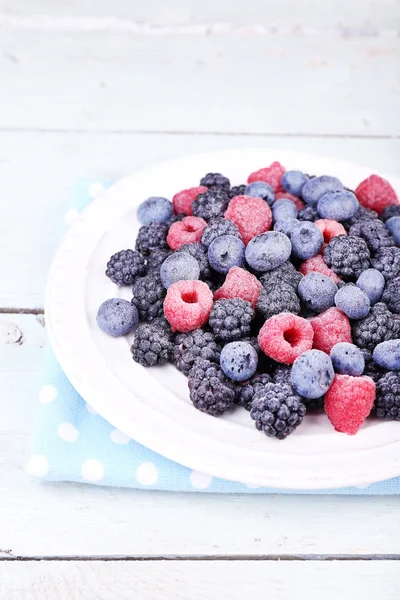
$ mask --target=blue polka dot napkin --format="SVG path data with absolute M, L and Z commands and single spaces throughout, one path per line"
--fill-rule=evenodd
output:
M 163 457 L 143 446 L 116 429 L 95 412 L 79 395 L 68 381 L 50 349 L 47 355 L 45 375 L 39 395 L 39 410 L 32 451 L 26 470 L 33 476 L 49 481 L 70 481 L 112 486 L 177 491 L 201 491 L 225 493 L 303 493 L 367 495 L 400 493 L 400 477 L 365 487 L 302 492 L 265 488 L 254 488 L 241 483 L 223 480 L 204 473 L 196 472 Z M 81 181 L 76 189 L 71 207 L 64 217 L 66 224 L 71 224 L 90 199 L 103 192 L 110 182 Z

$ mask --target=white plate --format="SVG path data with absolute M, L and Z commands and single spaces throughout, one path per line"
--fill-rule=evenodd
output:
M 212 475 L 253 485 L 297 489 L 316 489 L 368 484 L 400 475 L 400 423 L 369 419 L 358 434 L 352 437 L 335 432 L 325 415 L 307 416 L 301 427 L 283 442 L 267 438 L 256 430 L 246 411 L 239 409 L 221 418 L 215 418 L 197 411 L 190 402 L 185 377 L 170 365 L 146 370 L 132 360 L 129 350 L 132 337 L 114 339 L 103 334 L 96 325 L 96 309 L 106 298 L 119 296 L 130 299 L 130 289 L 118 289 L 104 274 L 106 262 L 113 253 L 125 248 L 133 248 L 139 225 L 135 215 L 137 205 L 150 195 L 162 195 L 170 198 L 181 189 L 195 185 L 206 171 L 219 171 L 230 177 L 233 184 L 243 183 L 250 172 L 279 160 L 288 168 L 297 168 L 313 174 L 331 174 L 339 177 L 345 185 L 354 188 L 372 170 L 326 158 L 271 149 L 263 150 L 242 149 L 190 156 L 160 165 L 119 181 L 89 205 L 66 235 L 55 257 L 49 277 L 46 300 L 46 321 L 52 347 L 66 375 L 82 397 L 113 425 L 147 447 L 183 465 Z M 386 176 L 400 193 L 400 180 Z

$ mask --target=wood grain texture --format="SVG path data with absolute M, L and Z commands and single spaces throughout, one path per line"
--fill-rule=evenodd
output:
M 356 597 L 365 600 L 397 600 L 400 581 L 400 564 L 396 562 L 247 562 L 147 562 L 72 562 L 0 563 L 0 596 L 12 600 L 82 600 L 153 600 L 161 598 L 168 600 L 244 600 L 250 598 L 256 600 L 295 600 L 299 599 L 316 600 L 351 600 Z
M 337 134 L 399 136 L 400 80 L 397 75 L 400 47 L 399 38 L 347 39 L 308 37 L 258 37 L 252 36 L 224 37 L 179 35 L 155 36 L 99 33 L 19 32 L 3 30 L 0 41 L 0 79 L 3 85 L 0 100 L 0 129 L 68 129 L 114 131 L 182 131 L 290 134 Z M 25 98 L 29 98 L 29 111 L 26 108 Z

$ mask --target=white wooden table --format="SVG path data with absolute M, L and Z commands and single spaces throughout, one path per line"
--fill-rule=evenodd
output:
M 133 2 L 129 0 L 64 0 L 0 0 L 0 325 L 0 599 L 57 599 L 171 598 L 336 599 L 392 600 L 400 597 L 400 498 L 392 497 L 211 496 L 132 491 L 66 484 L 43 485 L 28 478 L 23 469 L 28 455 L 44 352 L 43 290 L 48 267 L 60 236 L 70 186 L 79 176 L 100 175 L 120 176 L 156 162 L 191 152 L 239 146 L 274 146 L 320 153 L 365 164 L 400 175 L 400 12 L 398 0 L 249 0 L 226 2 L 209 0 Z

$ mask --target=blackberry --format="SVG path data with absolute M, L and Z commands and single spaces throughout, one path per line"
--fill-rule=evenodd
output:
M 208 248 L 211 243 L 218 237 L 225 235 L 230 235 L 236 237 L 241 238 L 238 227 L 231 221 L 227 220 L 222 217 L 217 217 L 219 218 L 210 219 L 207 225 L 204 229 L 201 238 L 201 242 L 204 246 Z
M 147 259 L 147 269 L 148 273 L 155 272 L 159 273 L 160 268 L 165 259 L 172 254 L 172 250 L 165 248 L 156 248 L 149 256 Z
M 301 280 L 303 276 L 300 272 L 298 272 L 290 261 L 287 261 L 278 267 L 261 275 L 259 278 L 264 288 L 268 290 L 269 288 L 274 282 L 281 281 L 289 285 L 296 291 Z
M 161 316 L 153 319 L 151 322 L 152 325 L 167 332 L 172 340 L 174 338 L 174 334 L 172 331 L 170 324 L 165 317 L 166 316 Z
M 257 312 L 266 320 L 272 316 L 284 312 L 290 312 L 296 315 L 300 313 L 301 308 L 299 299 L 293 287 L 284 282 L 277 279 L 271 281 L 271 286 L 267 289 L 263 288 L 260 293 L 257 303 Z
M 326 264 L 338 275 L 346 281 L 354 280 L 358 278 L 360 274 L 370 266 L 370 253 L 367 245 L 365 241 L 358 237 L 352 237 L 342 234 L 331 239 L 324 249 L 324 259 Z
M 220 346 L 216 343 L 214 335 L 210 332 L 205 332 L 202 328 L 188 333 L 180 333 L 176 336 L 172 353 L 173 362 L 180 371 L 187 375 L 192 367 L 197 358 L 205 359 L 218 364 L 221 350 Z
M 238 186 L 233 186 L 230 190 L 228 194 L 230 199 L 231 199 L 234 197 L 245 194 L 246 184 L 242 184 Z
M 386 280 L 395 278 L 400 276 L 400 248 L 396 247 L 390 247 L 388 248 L 383 248 L 378 251 L 371 261 L 373 268 L 381 271 Z
M 208 260 L 207 249 L 201 244 L 197 242 L 193 242 L 195 243 L 185 244 L 180 247 L 178 251 L 187 253 L 194 257 L 197 261 L 199 265 L 200 269 L 200 275 L 201 279 L 206 280 L 210 279 L 212 273 L 210 265 Z
M 140 320 L 150 323 L 157 318 L 163 316 L 163 303 L 166 292 L 159 276 L 155 274 L 150 274 L 137 280 L 132 287 L 133 297 L 131 301 L 136 307 L 139 314 Z
M 228 192 L 230 188 L 230 180 L 222 174 L 218 173 L 207 173 L 200 181 L 200 185 L 210 188 L 214 189 L 219 188 Z
M 372 352 L 376 345 L 382 342 L 400 338 L 400 319 L 391 313 L 384 302 L 379 302 L 372 307 L 370 313 L 364 318 L 353 322 L 352 327 L 352 337 L 353 341 L 360 349 Z
M 365 240 L 371 253 L 375 253 L 380 249 L 390 247 L 395 245 L 394 239 L 390 233 L 385 227 L 381 220 L 376 219 L 374 220 L 370 220 L 360 221 L 351 226 L 349 232 L 349 236 L 355 236 Z
M 224 376 L 219 366 L 211 361 L 203 359 L 197 359 L 194 364 L 189 373 L 188 383 L 190 394 L 190 398 L 196 408 L 201 411 L 214 416 L 219 416 L 232 407 L 234 403 L 236 392 L 234 384 Z
M 387 281 L 382 295 L 382 301 L 385 302 L 389 309 L 390 310 L 395 313 L 400 314 L 400 276 L 399 276 Z
M 139 325 L 135 333 L 134 340 L 131 350 L 134 361 L 146 367 L 165 364 L 169 358 L 171 350 L 171 342 L 169 334 L 166 330 L 160 328 L 152 324 L 145 323 Z
M 400 204 L 395 205 L 393 203 L 392 205 L 388 205 L 382 212 L 380 216 L 380 219 L 385 222 L 391 217 L 400 216 Z
M 247 410 L 250 411 L 253 398 L 255 393 L 263 388 L 267 383 L 271 383 L 271 379 L 270 375 L 265 373 L 254 375 L 248 382 L 241 386 L 238 386 L 236 398 L 236 404 L 243 407 Z
M 273 375 L 273 382 L 276 384 L 290 384 L 291 380 L 291 366 L 287 365 L 279 364 L 275 371 Z
M 192 211 L 193 215 L 202 218 L 207 221 L 214 218 L 223 217 L 229 203 L 229 198 L 227 194 L 223 189 L 215 188 L 208 191 L 202 194 L 199 194 L 192 204 Z
M 209 323 L 217 338 L 225 342 L 240 340 L 250 334 L 251 326 L 251 322 L 254 317 L 254 311 L 249 302 L 240 298 L 226 299 L 223 298 L 215 302 L 209 316 Z
M 306 206 L 298 211 L 297 219 L 300 221 L 309 221 L 314 222 L 319 219 L 320 219 L 319 215 L 315 207 L 310 205 L 306 205 Z
M 145 275 L 146 271 L 145 261 L 143 257 L 139 252 L 128 249 L 120 251 L 113 255 L 107 263 L 107 268 L 105 272 L 106 276 L 110 278 L 114 283 L 120 286 L 128 285 L 132 285 L 135 280 L 138 277 Z
M 373 220 L 377 219 L 378 215 L 376 212 L 360 205 L 353 217 L 341 223 L 348 232 L 351 226 L 357 223 L 365 221 Z
M 301 423 L 306 412 L 306 407 L 299 396 L 294 391 L 290 384 L 277 384 L 269 383 L 262 389 L 257 391 L 254 396 L 250 412 L 250 416 L 255 422 L 256 428 L 269 437 L 275 437 L 280 440 L 284 439 L 293 432 Z
M 180 221 L 182 221 L 187 215 L 184 213 L 177 213 L 179 214 L 174 214 L 164 223 L 168 225 L 169 228 L 173 223 Z
M 376 388 L 375 413 L 377 417 L 383 418 L 387 420 L 395 420 L 400 421 L 400 372 L 389 371 L 382 376 L 377 383 Z
M 154 222 L 140 227 L 136 241 L 136 250 L 140 252 L 144 256 L 148 256 L 156 249 L 166 249 L 168 248 L 166 240 L 169 228 L 167 224 Z

